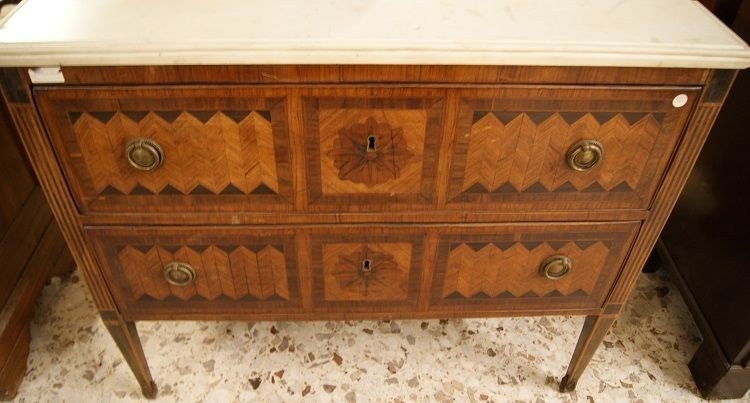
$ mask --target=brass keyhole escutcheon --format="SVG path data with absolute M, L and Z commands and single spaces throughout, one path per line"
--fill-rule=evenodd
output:
M 566 157 L 567 163 L 570 168 L 577 171 L 587 171 L 593 168 L 599 164 L 603 158 L 604 154 L 604 150 L 602 144 L 595 140 L 583 140 L 573 145 L 568 151 Z
M 126 144 L 125 151 L 126 158 L 131 166 L 139 170 L 146 171 L 151 171 L 156 169 L 161 166 L 164 160 L 164 154 L 162 149 L 157 142 L 151 139 L 145 139 L 144 138 L 131 140 Z
M 360 273 L 364 276 L 369 276 L 369 275 L 372 271 L 372 264 L 371 260 L 367 259 L 362 260 L 362 264 L 360 269 Z
M 186 286 L 190 284 L 195 280 L 196 276 L 195 270 L 190 264 L 182 262 L 172 262 L 164 266 L 163 270 L 163 274 L 167 282 L 175 286 Z
M 376 152 L 376 137 L 373 135 L 369 135 L 367 138 L 367 144 L 366 151 L 369 152 Z
M 570 272 L 572 268 L 572 263 L 571 259 L 563 255 L 557 255 L 545 259 L 540 266 L 540 273 L 550 280 L 557 280 L 562 278 Z

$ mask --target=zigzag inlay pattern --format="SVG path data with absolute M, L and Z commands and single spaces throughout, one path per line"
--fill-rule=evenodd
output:
M 162 301 L 174 298 L 181 300 L 212 300 L 223 299 L 269 301 L 290 299 L 286 260 L 282 247 L 274 245 L 217 245 L 161 246 L 124 245 L 117 254 L 120 265 L 129 285 L 134 300 L 146 300 L 150 299 Z M 162 274 L 163 267 L 173 261 L 187 262 L 196 270 L 196 279 L 192 285 L 178 287 L 169 285 Z
M 124 111 L 120 112 L 70 112 L 69 117 L 80 146 L 95 192 L 104 195 L 258 195 L 279 193 L 279 182 L 270 111 Z M 125 145 L 130 139 L 140 137 L 153 139 L 163 148 L 165 155 L 164 165 L 150 173 L 132 170 L 123 156 Z
M 578 112 L 514 112 L 476 111 L 474 115 L 463 178 L 462 193 L 583 192 L 630 192 L 638 187 L 659 134 L 664 117 L 664 113 L 625 112 L 621 113 L 611 112 L 584 113 Z M 573 171 L 565 163 L 565 156 L 569 147 L 584 138 L 597 140 L 604 145 L 605 157 L 599 166 L 588 172 Z
M 593 290 L 599 274 L 604 266 L 609 250 L 608 242 L 596 240 L 580 240 L 582 241 L 540 242 L 515 242 L 501 243 L 489 242 L 459 243 L 452 244 L 448 256 L 442 288 L 442 297 L 446 299 L 466 299 L 527 298 L 562 296 L 589 296 Z M 539 273 L 539 266 L 547 257 L 558 254 L 566 255 L 573 261 L 573 268 L 567 276 L 555 281 L 548 280 Z

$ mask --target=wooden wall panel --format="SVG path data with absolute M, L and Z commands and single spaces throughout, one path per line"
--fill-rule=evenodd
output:
M 37 184 L 27 163 L 25 156 L 12 126 L 12 122 L 4 103 L 0 101 L 0 138 L 0 172 L 11 173 L 14 175 L 4 175 L 0 183 L 0 240 L 4 237 L 10 226 Z

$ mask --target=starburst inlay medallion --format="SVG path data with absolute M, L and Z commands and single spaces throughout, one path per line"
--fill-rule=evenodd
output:
M 394 287 L 388 280 L 401 274 L 397 263 L 392 255 L 372 250 L 367 245 L 363 245 L 357 252 L 340 256 L 335 269 L 332 273 L 339 284 L 342 290 L 360 290 L 366 299 L 371 286 L 390 287 Z
M 347 127 L 341 128 L 333 148 L 328 153 L 338 171 L 338 175 L 340 179 L 364 184 L 370 186 L 382 183 L 399 177 L 402 170 L 410 161 L 414 155 L 407 145 L 402 128 L 394 128 L 387 122 L 380 123 L 370 116 L 364 123 L 355 123 Z

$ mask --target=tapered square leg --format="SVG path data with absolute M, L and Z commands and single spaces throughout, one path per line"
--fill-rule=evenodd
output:
M 104 323 L 139 383 L 145 398 L 155 398 L 157 393 L 157 389 L 150 373 L 134 322 L 124 321 L 120 316 L 113 312 L 100 312 L 101 316 Z
M 574 390 L 579 379 L 585 369 L 610 328 L 615 321 L 615 316 L 607 316 L 594 315 L 587 316 L 580 336 L 567 371 L 560 383 L 560 391 L 565 392 Z

